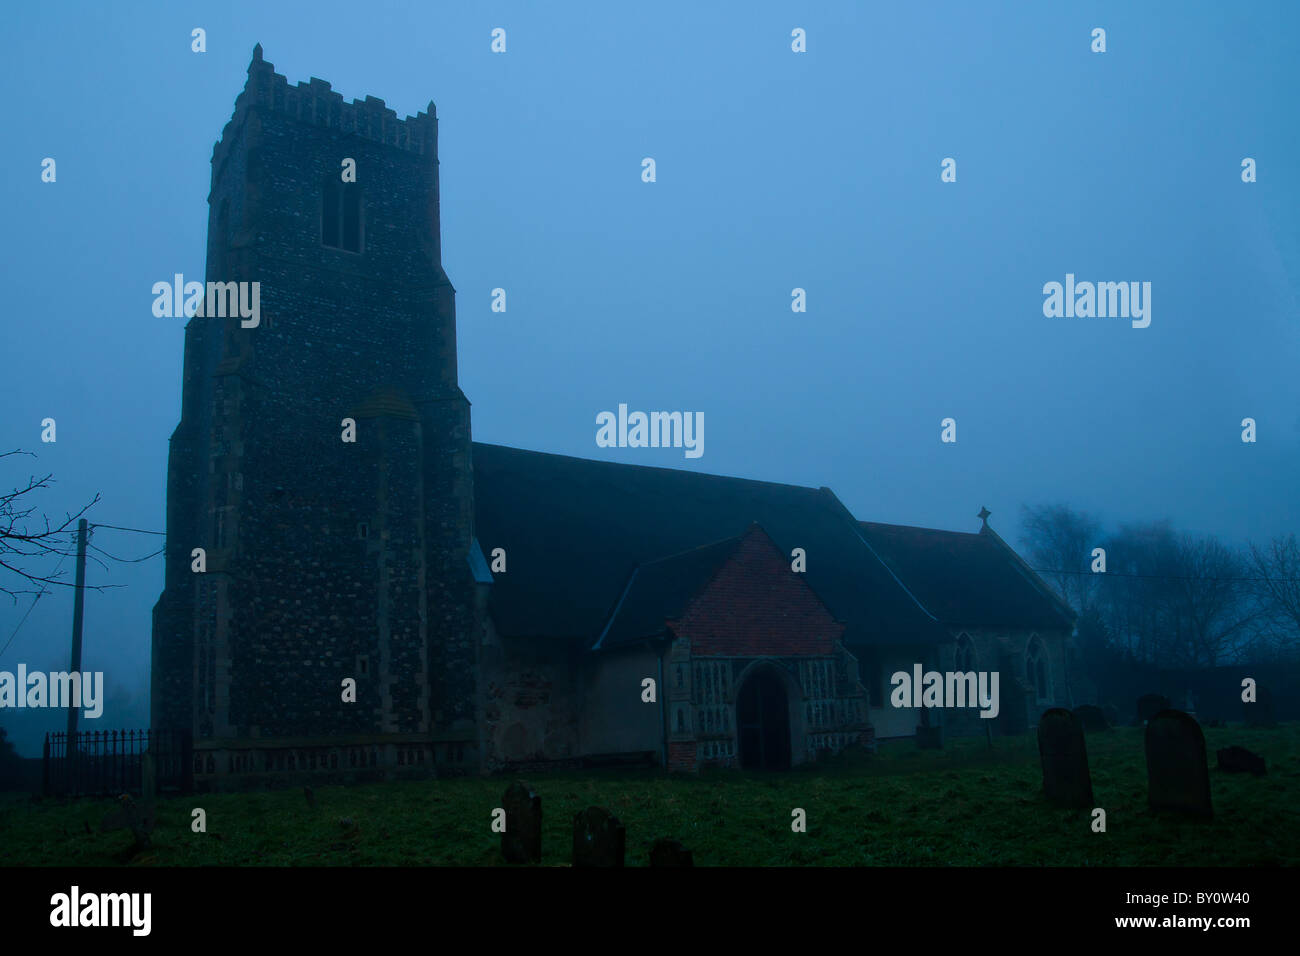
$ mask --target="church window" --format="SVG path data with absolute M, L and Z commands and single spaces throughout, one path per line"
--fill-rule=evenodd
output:
M 331 179 L 326 182 L 323 198 L 322 219 L 322 241 L 325 246 L 355 253 L 361 253 L 363 239 L 362 198 L 359 186 L 354 183 L 337 182 Z
M 973 642 L 967 634 L 963 633 L 957 637 L 955 659 L 955 671 L 963 673 L 976 670 L 976 656 Z
M 366 540 L 368 537 L 369 528 L 367 523 L 362 522 L 357 525 L 357 536 L 359 540 Z

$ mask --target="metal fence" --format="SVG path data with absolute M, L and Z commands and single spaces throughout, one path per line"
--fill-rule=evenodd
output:
M 46 733 L 43 754 L 43 793 L 47 795 L 114 795 L 124 793 L 141 793 L 143 788 L 142 757 L 148 751 L 153 757 L 158 791 L 191 792 L 193 783 L 191 734 L 186 731 L 153 730 L 81 731 L 74 735 L 73 747 L 69 749 L 67 733 Z

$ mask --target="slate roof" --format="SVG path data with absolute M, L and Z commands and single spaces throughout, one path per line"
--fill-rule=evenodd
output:
M 701 593 L 740 544 L 743 536 L 738 536 L 661 559 L 639 565 L 632 573 L 627 585 L 596 644 L 596 648 L 609 648 L 662 635 L 666 629 L 666 621 L 679 617 L 693 597 Z
M 964 533 L 869 522 L 858 522 L 872 547 L 930 612 L 946 624 L 1034 629 L 1071 629 L 1072 614 L 1035 574 L 990 530 L 979 533 Z
M 845 629 L 843 639 L 848 645 L 945 643 L 951 626 L 1071 629 L 1072 613 L 991 529 L 972 534 L 857 521 L 830 490 L 587 459 L 474 442 L 475 536 L 485 553 L 499 546 L 507 551 L 507 572 L 492 575 L 491 612 L 498 631 L 510 637 L 574 641 L 606 648 L 660 634 L 664 625 L 711 579 L 752 523 L 759 523 L 784 555 L 802 547 L 807 553 L 806 582 Z
M 830 490 L 703 474 L 690 471 L 589 460 L 475 442 L 473 449 L 476 518 L 475 535 L 486 553 L 499 546 L 507 550 L 507 573 L 495 575 L 489 604 L 496 629 L 510 637 L 581 641 L 591 648 L 602 633 L 634 570 L 642 565 L 741 535 L 756 521 L 786 555 L 799 546 L 807 551 L 806 581 L 836 619 L 845 624 L 845 644 L 936 644 L 952 638 L 870 550 L 856 521 Z M 664 583 L 662 587 L 675 595 L 680 585 Z M 663 574 L 686 565 L 668 562 Z

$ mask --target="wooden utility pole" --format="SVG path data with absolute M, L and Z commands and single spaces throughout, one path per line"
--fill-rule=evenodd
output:
M 86 551 L 87 519 L 81 518 L 78 525 L 71 663 L 71 674 L 81 673 Z M 79 708 L 69 702 L 65 748 L 65 762 L 69 770 L 68 781 L 70 793 L 74 779 L 73 766 L 77 756 L 76 737 L 79 713 Z M 81 686 L 81 680 L 77 677 L 77 685 Z

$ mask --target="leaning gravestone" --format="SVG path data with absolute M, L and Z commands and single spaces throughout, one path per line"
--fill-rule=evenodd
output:
M 505 830 L 501 835 L 501 850 L 506 863 L 536 863 L 541 861 L 541 828 L 542 816 L 541 799 L 526 782 L 519 781 L 510 785 L 504 793 L 502 806 L 505 811 Z
M 625 829 L 616 817 L 604 808 L 590 807 L 574 815 L 572 866 L 619 867 L 624 866 L 625 844 Z
M 680 842 L 667 838 L 661 838 L 656 840 L 651 850 L 649 862 L 651 866 L 693 866 L 693 855 L 692 851 L 685 849 Z
M 1273 706 L 1272 694 L 1266 687 L 1256 685 L 1256 700 L 1252 702 L 1243 702 L 1246 725 L 1250 727 L 1275 727 L 1276 723 Z
M 1145 747 L 1148 772 L 1149 802 L 1151 809 L 1176 811 L 1209 819 L 1213 816 L 1206 751 L 1203 733 L 1194 718 L 1183 712 L 1165 709 L 1150 719 L 1145 732 Z
M 1094 705 L 1081 705 L 1075 708 L 1073 712 L 1085 731 L 1089 732 L 1107 730 L 1110 725 L 1102 709 Z
M 1148 694 L 1138 698 L 1137 703 L 1137 720 L 1140 726 L 1162 711 L 1170 709 L 1170 703 L 1165 696 L 1157 694 Z
M 1226 748 L 1220 749 L 1216 752 L 1218 768 L 1226 772 L 1248 772 L 1258 776 L 1266 774 L 1266 764 L 1264 758 L 1243 747 L 1234 745 Z
M 1062 708 L 1051 708 L 1043 714 L 1038 725 L 1038 743 L 1043 776 L 1043 789 L 1048 800 L 1060 806 L 1085 809 L 1093 807 L 1093 796 L 1082 726 L 1071 712 Z

